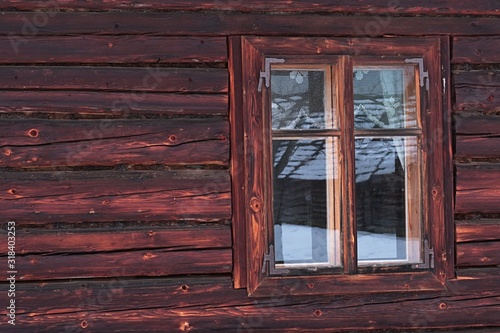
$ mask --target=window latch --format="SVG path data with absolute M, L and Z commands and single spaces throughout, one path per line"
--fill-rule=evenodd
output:
M 275 266 L 275 257 L 274 248 L 272 244 L 269 247 L 269 253 L 264 255 L 262 269 L 262 273 L 266 273 L 268 271 L 270 276 L 271 275 L 284 274 L 290 273 L 288 269 L 280 268 L 277 269 Z M 268 265 L 265 265 L 267 261 Z
M 429 89 L 429 76 L 428 71 L 424 71 L 424 67 L 423 58 L 410 58 L 405 60 L 406 63 L 414 63 L 418 64 L 420 80 L 420 86 L 423 87 L 424 85 L 424 80 L 427 92 Z
M 261 92 L 262 90 L 262 86 L 263 80 L 266 80 L 266 84 L 265 82 L 266 87 L 270 87 L 271 64 L 274 63 L 284 63 L 285 61 L 284 59 L 272 58 L 265 58 L 265 70 L 264 72 L 260 71 L 260 75 L 258 87 L 258 91 Z
M 419 264 L 414 264 L 413 263 L 412 268 L 417 269 L 423 269 L 434 268 L 435 264 L 434 260 L 434 249 L 429 246 L 429 242 L 426 238 L 424 241 L 424 262 Z

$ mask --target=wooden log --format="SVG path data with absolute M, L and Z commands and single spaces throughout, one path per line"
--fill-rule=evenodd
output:
M 228 115 L 228 95 L 186 94 L 151 94 L 142 92 L 118 93 L 86 92 L 63 92 L 9 91 L 0 91 L 0 113 L 22 112 L 27 113 L 67 113 L 123 116 L 139 114 L 170 115 Z
M 181 331 L 208 332 L 215 329 L 223 332 L 246 331 L 282 332 L 287 331 L 315 332 L 350 331 L 370 331 L 374 329 L 394 330 L 435 329 L 491 328 L 499 326 L 496 314 L 500 311 L 498 270 L 486 274 L 461 277 L 454 281 L 449 290 L 441 293 L 421 293 L 385 294 L 344 298 L 335 298 L 322 296 L 305 298 L 282 298 L 273 296 L 260 299 L 248 298 L 244 291 L 231 289 L 230 277 L 193 277 L 162 279 L 114 279 L 91 281 L 58 282 L 19 284 L 19 311 L 13 332 L 24 332 L 28 330 L 42 332 L 72 332 L 84 329 L 99 332 L 144 332 L 145 324 L 149 332 Z M 489 286 L 488 291 L 474 291 L 479 286 Z M 402 306 L 405 310 L 405 316 L 400 315 Z
M 0 37 L 0 46 L 3 51 L 0 55 L 0 64 L 11 63 L 55 63 L 59 64 L 66 63 L 74 63 L 99 64 L 103 63 L 114 64 L 157 64 L 180 63 L 227 62 L 227 48 L 225 38 L 209 37 L 168 37 L 146 36 L 73 36 L 69 37 L 63 36 L 56 36 L 46 37 L 37 35 L 32 37 L 10 35 L 9 37 Z M 88 20 L 86 24 L 92 24 Z
M 38 172 L 34 173 L 20 172 L 0 172 L 2 180 L 0 187 L 0 209 L 8 219 L 20 223 L 123 221 L 192 220 L 210 221 L 230 219 L 231 213 L 230 179 L 227 171 L 217 170 L 187 170 L 183 171 L 131 171 L 127 172 L 109 171 L 77 172 Z
M 2 24 L 0 28 L 0 35 L 9 36 L 0 40 L 0 46 L 5 55 L 1 59 L 15 59 L 15 49 L 28 56 L 27 52 L 34 49 L 35 45 L 51 48 L 42 42 L 46 35 L 106 35 L 106 37 L 88 37 L 92 38 L 103 38 L 105 42 L 101 49 L 82 51 L 81 55 L 103 51 L 101 58 L 113 51 L 108 50 L 108 43 L 117 38 L 109 35 L 154 35 L 167 34 L 171 36 L 225 36 L 229 35 L 306 36 L 340 36 L 377 37 L 386 35 L 405 36 L 440 35 L 485 36 L 498 34 L 498 19 L 494 17 L 455 17 L 451 16 L 431 17 L 384 16 L 362 15 L 356 15 L 354 20 L 351 15 L 322 15 L 306 13 L 303 8 L 288 16 L 274 13 L 206 12 L 202 11 L 188 12 L 163 12 L 159 13 L 113 12 L 102 13 L 62 12 L 52 15 L 42 24 L 32 24 L 40 19 L 36 16 L 45 14 L 8 12 L 2 14 Z M 147 57 L 157 46 L 147 48 L 140 47 L 137 58 L 153 63 L 157 61 Z M 179 45 L 173 45 L 173 37 L 155 37 L 165 39 L 173 48 L 172 52 L 176 52 L 181 45 L 188 50 L 189 46 L 181 42 L 187 42 L 185 37 L 179 37 Z M 217 53 L 217 57 L 204 60 L 186 55 L 179 59 L 186 61 L 196 60 L 205 61 L 221 61 L 222 54 Z M 174 53 L 156 53 L 161 61 L 174 61 L 169 55 Z M 212 41 L 204 37 L 206 44 L 212 44 L 204 48 L 214 47 Z M 218 49 L 223 50 L 221 43 L 217 38 Z M 128 53 L 134 48 L 130 45 L 124 52 Z M 124 56 L 117 55 L 115 62 Z M 46 59 L 44 50 L 40 56 Z M 152 41 L 151 37 L 140 37 Z M 195 38 L 193 47 L 197 47 Z M 57 56 L 67 54 L 69 50 Z M 199 55 L 201 50 L 194 50 Z M 288 8 L 292 4 L 287 2 Z
M 487 71 L 483 70 L 479 70 L 475 71 L 454 71 L 453 78 L 456 98 L 454 109 L 459 111 L 468 110 L 480 111 L 485 110 L 500 111 L 500 94 L 498 93 L 500 90 L 500 71 L 496 70 L 491 70 Z
M 184 251 L 152 250 L 133 251 L 110 253 L 76 254 L 65 254 L 45 256 L 35 255 L 20 256 L 16 258 L 17 279 L 21 281 L 40 280 L 84 278 L 139 276 L 161 276 L 191 274 L 215 274 L 231 272 L 231 248 L 214 250 L 188 250 Z M 7 257 L 1 257 L 0 263 L 7 267 Z
M 456 233 L 457 239 L 455 240 L 459 243 L 466 242 L 483 241 L 500 240 L 500 220 L 472 220 L 468 221 L 455 221 L 456 229 Z
M 457 254 L 457 265 L 460 267 L 468 267 L 489 266 L 493 266 L 500 265 L 500 241 L 490 241 L 486 242 L 479 242 L 459 243 L 456 248 Z M 500 229 L 497 225 L 497 236 Z
M 453 48 L 452 63 L 473 63 L 477 64 L 492 63 L 500 63 L 500 55 L 498 51 L 500 48 L 500 36 L 482 36 L 480 37 L 454 37 L 453 42 Z
M 382 0 L 359 0 L 355 2 L 348 0 L 337 1 L 319 0 L 314 1 L 304 0 L 296 0 L 292 2 L 281 0 L 266 2 L 256 0 L 238 1 L 224 1 L 214 2 L 202 0 L 179 1 L 143 0 L 134 1 L 130 0 L 95 1 L 58 0 L 53 2 L 40 0 L 26 0 L 22 1 L 10 0 L 5 0 L 0 3 L 0 9 L 33 10 L 49 10 L 74 9 L 96 10 L 100 11 L 121 9 L 126 10 L 174 10 L 191 11 L 208 10 L 258 12 L 310 12 L 314 11 L 331 13 L 342 12 L 377 14 L 439 15 L 500 15 L 500 11 L 494 1 L 487 1 L 475 2 L 471 0 L 463 0 L 459 2 L 451 0 L 445 0 L 430 3 L 424 0 L 416 0 L 411 3 L 397 1 L 389 2 Z
M 101 166 L 111 166 L 119 164 L 142 164 L 146 165 L 159 164 L 173 165 L 202 164 L 212 164 L 227 165 L 229 158 L 229 126 L 226 120 L 219 119 L 186 119 L 150 120 L 51 120 L 29 119 L 22 120 L 4 119 L 0 121 L 0 139 L 2 143 L 0 147 L 0 167 L 27 167 L 80 166 L 84 165 Z
M 203 249 L 231 248 L 231 233 L 229 225 L 212 225 L 208 226 L 200 225 L 196 227 L 163 227 L 135 228 L 130 230 L 102 229 L 72 229 L 68 231 L 64 230 L 26 229 L 16 230 L 17 255 L 30 255 L 41 254 L 45 255 L 60 254 L 69 254 L 140 250 L 153 249 L 164 249 L 172 251 Z
M 471 166 L 457 165 L 456 184 L 456 200 L 455 213 L 500 213 L 500 183 L 496 180 L 500 179 L 500 167 L 495 164 L 490 165 L 475 165 Z
M 197 68 L 167 68 L 150 66 L 141 68 L 119 67 L 71 66 L 72 67 L 52 66 L 2 66 L 0 70 L 0 89 L 10 89 L 29 90 L 34 89 L 51 90 L 134 91 L 181 93 L 193 92 L 200 93 L 228 93 L 228 77 L 227 70 L 223 69 Z
M 492 158 L 500 156 L 500 117 L 498 116 L 472 115 L 460 116 L 460 114 L 455 117 L 456 143 L 456 157 L 463 158 Z

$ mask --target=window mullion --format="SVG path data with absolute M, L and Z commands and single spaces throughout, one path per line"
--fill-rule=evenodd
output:
M 354 122 L 353 84 L 352 79 L 353 67 L 352 58 L 348 56 L 341 56 L 339 62 L 336 88 L 337 86 L 338 106 L 342 133 L 340 138 L 342 150 L 341 154 L 342 182 L 342 228 L 344 272 L 350 274 L 354 274 L 357 270 L 356 214 L 355 209 L 355 194 L 354 190 L 355 180 L 355 167 Z

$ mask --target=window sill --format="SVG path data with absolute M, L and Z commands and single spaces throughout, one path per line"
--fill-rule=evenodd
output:
M 249 296 L 256 297 L 265 297 L 283 295 L 346 295 L 380 293 L 391 293 L 437 291 L 444 291 L 446 288 L 432 272 L 411 272 L 407 273 L 349 275 L 331 275 L 304 277 L 266 277 L 253 291 L 249 292 Z

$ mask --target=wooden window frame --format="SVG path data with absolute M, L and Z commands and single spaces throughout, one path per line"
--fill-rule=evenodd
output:
M 282 37 L 231 37 L 229 70 L 231 81 L 230 118 L 232 129 L 232 158 L 233 200 L 234 284 L 236 288 L 247 288 L 250 296 L 289 295 L 334 295 L 368 293 L 441 290 L 446 288 L 446 281 L 454 277 L 454 240 L 452 211 L 449 207 L 453 204 L 452 175 L 444 174 L 451 164 L 451 157 L 449 95 L 444 79 L 448 78 L 449 40 L 445 37 L 419 38 L 326 38 Z M 429 90 L 421 96 L 421 117 L 423 136 L 423 224 L 429 238 L 430 247 L 434 250 L 434 267 L 427 270 L 345 275 L 268 276 L 263 269 L 263 259 L 268 251 L 268 221 L 272 209 L 269 184 L 265 179 L 271 179 L 270 168 L 265 165 L 269 152 L 262 147 L 269 147 L 271 129 L 264 115 L 264 105 L 266 90 L 258 91 L 260 72 L 264 70 L 265 58 L 292 57 L 317 57 L 320 63 L 323 56 L 343 56 L 340 61 L 352 62 L 353 57 L 373 57 L 422 58 L 429 82 Z M 352 103 L 341 90 L 336 97 L 346 110 L 352 109 Z M 340 80 L 351 73 L 352 64 L 342 64 L 343 71 L 339 71 Z M 348 204 L 353 202 L 353 191 L 348 189 Z M 349 213 L 354 208 L 345 206 L 342 211 Z M 351 146 L 343 147 L 354 153 L 354 141 Z M 348 246 L 355 247 L 355 242 L 348 242 Z M 346 158 L 354 159 L 353 153 Z

